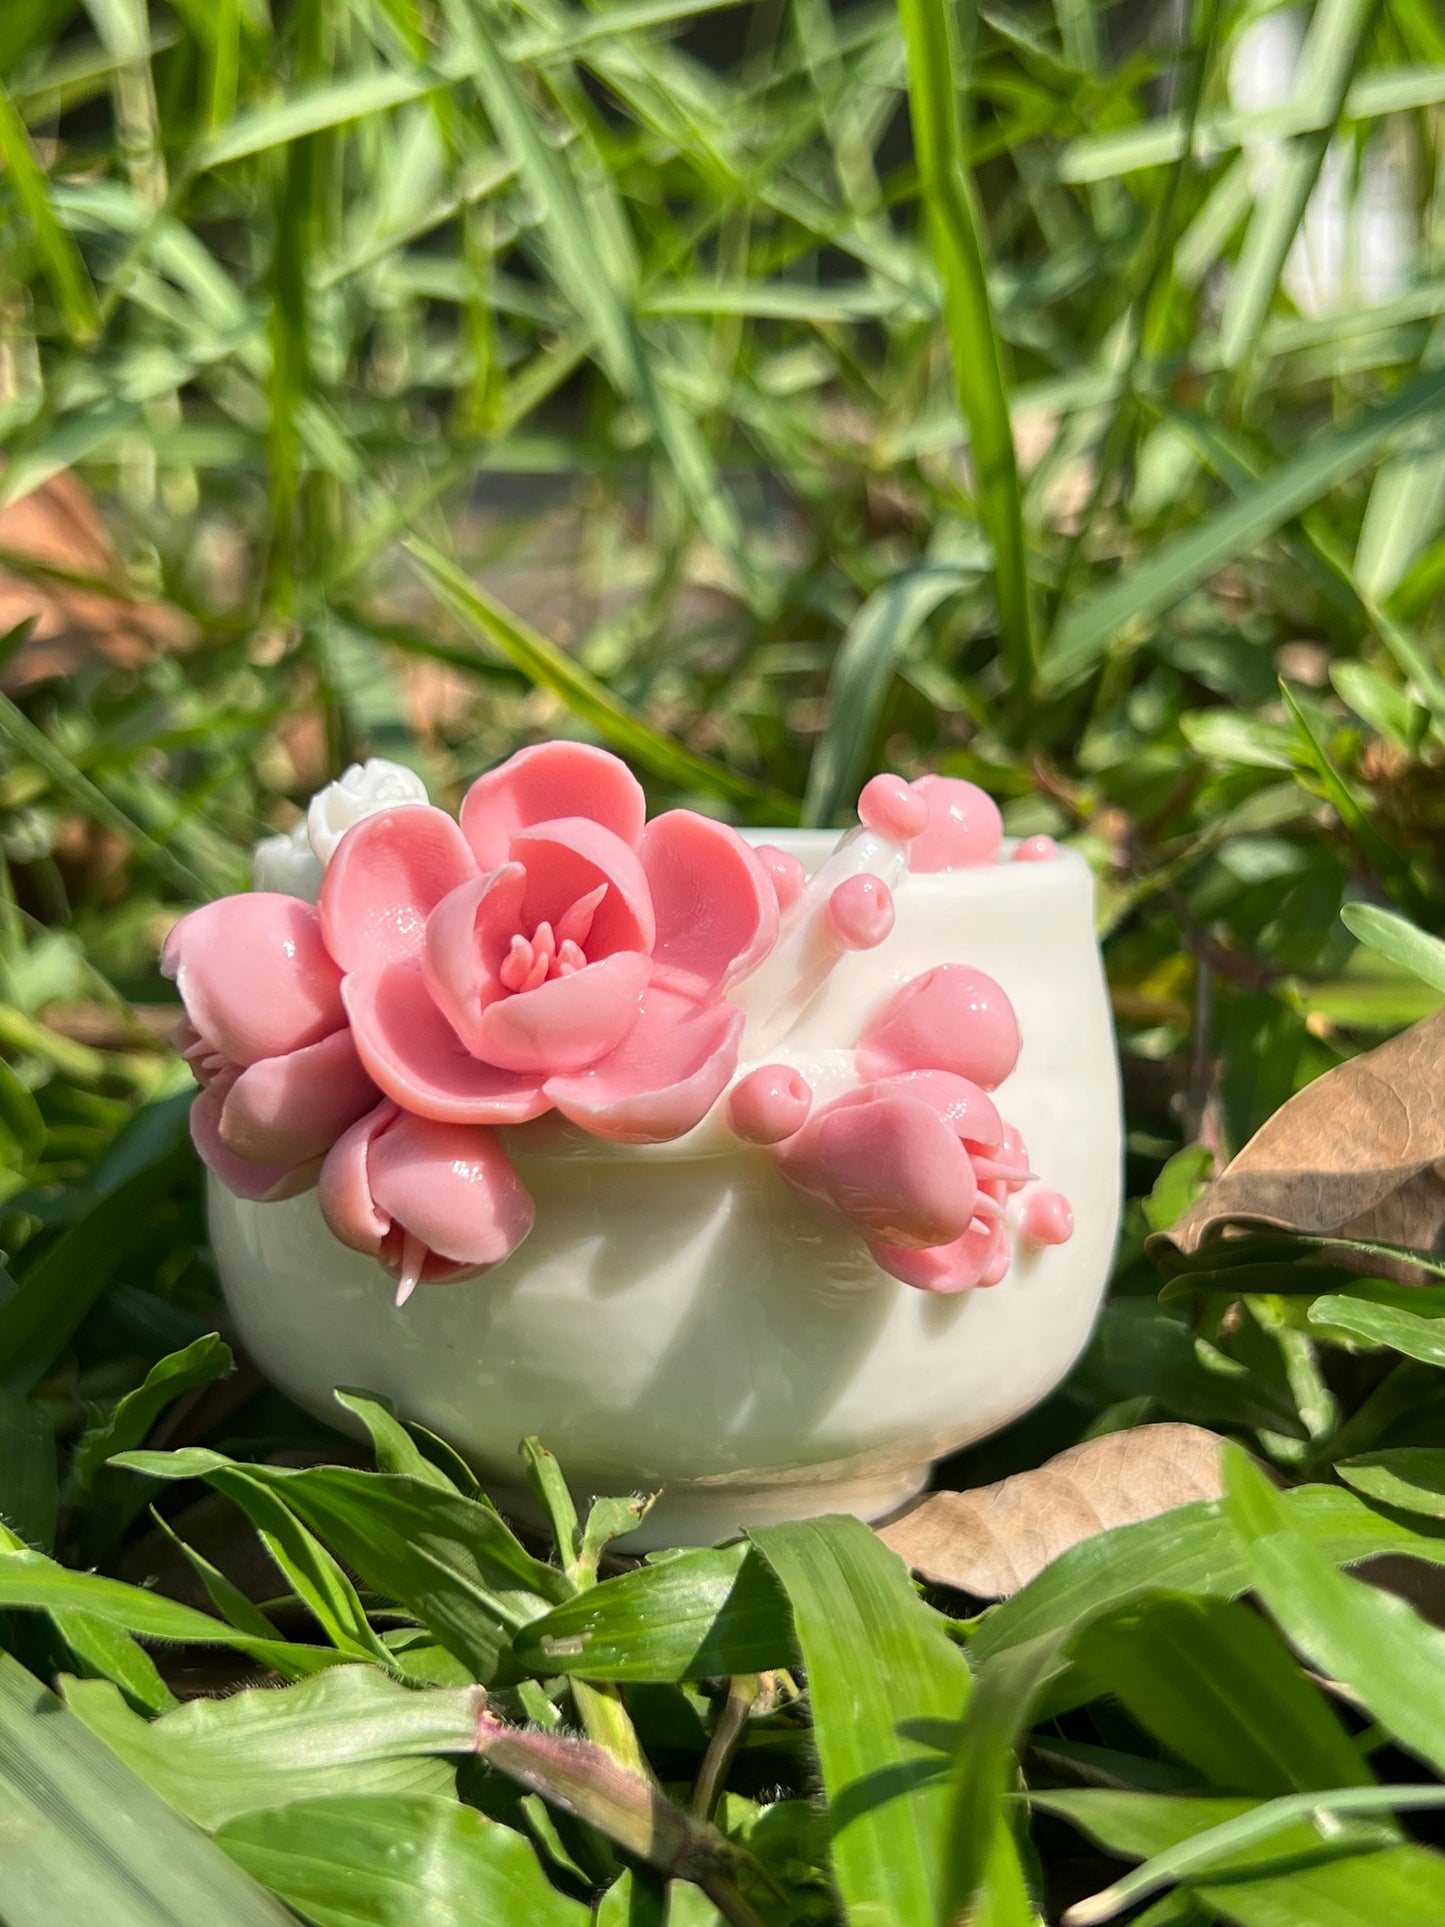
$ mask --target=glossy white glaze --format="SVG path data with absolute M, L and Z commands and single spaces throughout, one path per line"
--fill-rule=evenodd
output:
M 330 1423 L 345 1419 L 330 1395 L 338 1384 L 379 1391 L 465 1452 L 500 1500 L 521 1506 L 518 1441 L 535 1432 L 557 1453 L 578 1494 L 663 1489 L 634 1547 L 715 1540 L 746 1524 L 840 1510 L 880 1518 L 918 1490 L 933 1459 L 1015 1420 L 1062 1380 L 1086 1341 L 1107 1279 L 1119 1213 L 1121 1129 L 1115 1045 L 1092 921 L 1092 879 L 1080 859 L 910 877 L 898 894 L 897 927 L 881 949 L 845 956 L 782 1048 L 766 1054 L 798 1061 L 813 1078 L 897 984 L 938 962 L 967 961 L 997 978 L 1014 1002 L 1024 1041 L 1019 1066 L 999 1092 L 1000 1107 L 1022 1133 L 1034 1170 L 1073 1205 L 1075 1233 L 1066 1245 L 1033 1250 L 1016 1240 L 1013 1266 L 1000 1286 L 937 1298 L 880 1273 L 854 1235 L 813 1222 L 782 1183 L 767 1153 L 729 1139 L 715 1116 L 677 1144 L 643 1148 L 617 1146 L 542 1122 L 506 1134 L 518 1168 L 537 1204 L 536 1229 L 510 1260 L 479 1280 L 419 1291 L 400 1311 L 382 1267 L 338 1244 L 322 1222 L 314 1192 L 279 1204 L 250 1204 L 211 1181 L 211 1223 L 223 1285 L 243 1343 L 278 1386 Z M 821 833 L 756 832 L 815 865 L 834 839 Z

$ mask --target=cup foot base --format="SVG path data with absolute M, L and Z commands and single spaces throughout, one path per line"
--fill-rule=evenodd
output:
M 908 1505 L 925 1487 L 932 1466 L 927 1462 L 882 1476 L 841 1479 L 829 1476 L 763 1484 L 725 1483 L 664 1488 L 639 1528 L 614 1542 L 614 1551 L 638 1555 L 672 1547 L 709 1546 L 737 1536 L 742 1529 L 837 1514 L 851 1515 L 869 1523 L 880 1522 Z M 535 1528 L 544 1523 L 532 1492 L 484 1478 L 483 1485 L 503 1512 Z M 582 1511 L 589 1495 L 575 1493 Z

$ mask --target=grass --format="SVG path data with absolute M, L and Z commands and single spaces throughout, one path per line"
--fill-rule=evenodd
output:
M 0 500 L 76 471 L 101 500 L 118 555 L 5 556 L 72 652 L 46 671 L 23 627 L 0 643 L 0 1236 L 11 1282 L 0 1308 L 0 1750 L 5 1922 L 488 1922 L 924 1922 L 1073 1920 L 1430 1923 L 1445 1915 L 1436 1806 L 1445 1748 L 1438 1616 L 1443 1412 L 1434 1284 L 1405 1308 L 1298 1254 L 1287 1291 L 1160 1290 L 1142 1246 L 1295 1089 L 1440 1005 L 1445 623 L 1445 32 L 1428 0 L 1318 0 L 1293 101 L 1251 120 L 1226 85 L 1250 10 L 1229 0 L 1129 9 L 630 0 L 600 8 L 481 0 L 11 0 L 0 22 Z M 178 912 L 243 880 L 250 844 L 355 755 L 399 756 L 447 797 L 518 742 L 573 729 L 627 753 L 652 795 L 754 822 L 838 823 L 870 770 L 944 768 L 988 785 L 1015 833 L 1063 837 L 1092 860 L 1126 1084 L 1129 1202 L 1111 1299 L 1088 1357 L 1039 1413 L 943 1469 L 951 1485 L 983 1484 L 1097 1432 L 1184 1418 L 1233 1440 L 1226 1501 L 1080 1545 L 1002 1606 L 913 1590 L 869 1533 L 835 1521 L 593 1580 L 615 1518 L 555 1519 L 553 1560 L 510 1539 L 445 1446 L 366 1404 L 375 1472 L 244 1369 L 231 1370 L 154 958 Z M 1408 192 L 1409 272 L 1385 298 L 1302 311 L 1290 255 L 1329 144 L 1390 143 Z M 1420 1612 L 1338 1569 L 1379 1550 L 1411 1552 Z M 609 1634 L 574 1679 L 541 1639 L 578 1611 Z M 161 600 L 184 617 L 185 650 L 116 650 Z

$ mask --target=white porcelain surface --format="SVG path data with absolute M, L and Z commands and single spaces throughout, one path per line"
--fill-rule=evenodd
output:
M 818 1224 L 797 1205 L 764 1152 L 737 1143 L 710 1120 L 677 1144 L 641 1149 L 612 1145 L 540 1122 L 506 1135 L 537 1209 L 535 1230 L 507 1263 L 478 1280 L 418 1292 L 400 1311 L 382 1267 L 340 1246 L 323 1225 L 314 1192 L 279 1204 L 250 1204 L 211 1181 L 210 1220 L 225 1294 L 244 1345 L 278 1386 L 330 1423 L 344 1418 L 330 1394 L 340 1384 L 379 1391 L 467 1454 L 502 1503 L 519 1495 L 518 1441 L 535 1432 L 557 1453 L 578 1494 L 661 1489 L 664 1495 L 633 1545 L 712 1541 L 751 1523 L 841 1510 L 876 1519 L 919 1488 L 934 1458 L 990 1433 L 1027 1411 L 1064 1377 L 1086 1342 L 1107 1278 L 1119 1213 L 1121 1126 L 1114 1038 L 1092 923 L 1092 879 L 1081 860 L 1065 857 L 906 880 L 893 936 L 879 950 L 846 956 L 782 1049 L 766 1053 L 821 1068 L 896 984 L 942 961 L 969 962 L 996 977 L 1015 1004 L 1024 1041 L 1019 1066 L 995 1096 L 1002 1114 L 1022 1131 L 1034 1171 L 1072 1201 L 1077 1229 L 1068 1244 L 1034 1252 L 1020 1246 L 1002 1284 L 946 1298 L 919 1292 L 878 1271 L 854 1235 Z M 756 832 L 816 863 L 833 839 L 820 833 Z

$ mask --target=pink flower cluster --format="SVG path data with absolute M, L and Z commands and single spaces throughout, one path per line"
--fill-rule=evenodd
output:
M 864 1239 L 879 1266 L 903 1282 L 932 1292 L 949 1293 L 999 1283 L 1011 1262 L 1004 1221 L 1004 1204 L 1033 1180 L 1022 1139 L 1001 1117 L 989 1094 L 1013 1072 L 1021 1044 L 1010 1000 L 990 977 L 963 965 L 945 963 L 906 983 L 868 1023 L 856 1048 L 860 1084 L 816 1108 L 807 1082 L 787 1065 L 763 1065 L 739 1081 L 729 1098 L 730 1121 L 739 1137 L 771 1146 L 780 1172 L 818 1214 L 848 1224 Z M 1045 1204 L 1031 1212 L 1026 1230 L 1035 1244 L 1060 1243 L 1073 1231 L 1068 1205 L 1054 1193 L 1039 1193 Z
M 668 1141 L 696 1127 L 735 1078 L 746 1017 L 728 996 L 791 930 L 825 958 L 884 942 L 893 927 L 893 896 L 882 878 L 861 870 L 825 887 L 817 904 L 796 858 L 747 844 L 733 829 L 683 809 L 647 821 L 641 787 L 616 757 L 572 742 L 526 749 L 472 785 L 457 820 L 421 801 L 384 804 L 345 830 L 326 865 L 317 904 L 261 890 L 204 906 L 175 926 L 162 959 L 186 1006 L 180 1044 L 203 1088 L 192 1110 L 193 1137 L 208 1165 L 239 1196 L 273 1201 L 316 1186 L 323 1215 L 339 1240 L 378 1259 L 409 1290 L 487 1269 L 505 1259 L 531 1230 L 534 1207 L 498 1133 L 554 1111 L 593 1136 L 633 1145 Z M 858 1039 L 859 1086 L 819 1107 L 797 1073 L 767 1065 L 736 1084 L 727 1113 L 738 1136 L 771 1146 L 781 1173 L 811 1207 L 855 1225 L 883 1267 L 907 1283 L 945 1292 L 997 1281 L 1007 1264 L 1002 1205 L 1029 1177 L 1022 1146 L 987 1096 L 1013 1070 L 1019 1035 L 1007 997 L 982 974 L 948 964 L 906 984 Z M 864 789 L 859 816 L 900 873 L 993 862 L 999 851 L 998 811 L 975 786 L 930 776 L 911 786 L 887 776 Z M 1022 845 L 1015 855 L 1036 860 L 1052 850 Z

